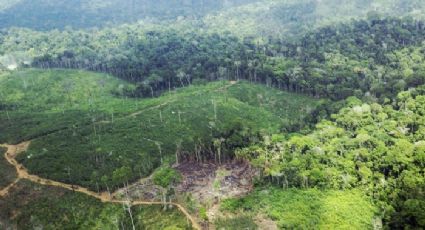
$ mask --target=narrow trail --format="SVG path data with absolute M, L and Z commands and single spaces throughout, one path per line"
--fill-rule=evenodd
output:
M 163 107 L 173 103 L 177 101 L 177 99 L 172 99 L 160 104 L 155 106 L 144 108 L 144 109 L 133 112 L 127 115 L 125 115 L 114 120 L 116 120 L 116 121 L 120 120 L 124 120 L 129 118 L 133 118 L 145 112 Z M 212 91 L 218 92 L 227 90 L 230 87 L 238 83 L 238 81 L 229 81 L 229 83 L 224 86 L 221 87 L 214 90 Z M 113 122 L 109 120 L 104 120 L 96 122 L 96 124 L 109 124 Z
M 4 189 L 0 190 L 0 197 L 6 196 L 11 188 L 15 186 L 20 180 L 20 178 L 15 179 L 11 184 L 10 184 L 6 187 Z
M 135 117 L 143 113 L 144 112 L 160 108 L 174 102 L 176 100 L 172 100 L 168 101 L 158 105 L 146 108 L 143 109 L 138 111 L 133 112 L 127 115 L 125 115 L 116 119 L 115 120 L 115 121 L 124 120 L 133 117 Z M 98 124 L 109 124 L 113 122 L 109 120 L 104 120 L 96 122 Z
M 102 202 L 106 203 L 121 204 L 126 204 L 131 206 L 138 205 L 169 205 L 176 206 L 186 217 L 191 223 L 193 228 L 200 230 L 202 229 L 194 217 L 192 217 L 188 211 L 181 205 L 177 203 L 173 202 L 156 202 L 137 200 L 132 201 L 130 200 L 122 200 L 113 198 L 110 194 L 105 192 L 99 194 L 95 192 L 91 191 L 86 188 L 79 186 L 67 184 L 39 177 L 39 176 L 29 174 L 28 170 L 21 164 L 17 162 L 15 158 L 18 154 L 26 151 L 31 141 L 27 141 L 16 145 L 10 145 L 4 144 L 0 146 L 5 147 L 8 149 L 4 156 L 9 163 L 14 166 L 17 172 L 17 179 L 2 190 L 0 192 L 0 197 L 3 197 L 7 195 L 12 187 L 18 183 L 20 179 L 26 179 L 39 184 L 58 187 L 76 192 L 79 192 L 92 197 L 98 199 Z
M 142 110 L 134 112 L 130 114 L 119 118 L 119 120 L 121 120 L 126 119 L 131 117 L 135 117 L 143 113 L 144 112 L 155 109 L 157 109 L 172 103 L 176 101 L 177 100 L 173 99 L 158 105 L 151 107 L 146 108 Z M 238 83 L 238 81 L 229 81 L 229 84 L 226 84 L 226 85 L 215 90 L 216 92 L 226 90 L 230 87 Z M 102 123 L 110 123 L 110 121 L 102 121 Z
M 131 117 L 135 117 L 143 113 L 143 112 L 155 109 L 160 108 L 174 102 L 176 100 L 172 100 L 165 102 L 159 105 L 151 107 L 138 111 L 137 111 L 126 116 L 119 119 L 123 119 Z
M 47 179 L 31 174 L 28 171 L 23 165 L 18 163 L 15 158 L 20 153 L 25 152 L 28 148 L 31 140 L 14 145 L 0 144 L 0 146 L 8 149 L 4 156 L 9 163 L 14 166 L 17 172 L 17 179 L 0 191 L 0 197 L 5 197 L 14 186 L 22 179 L 26 179 L 39 184 L 58 187 L 76 192 L 82 193 L 100 200 L 102 202 L 107 203 L 135 205 L 169 205 L 176 206 L 186 217 L 191 223 L 193 228 L 199 230 L 203 229 L 192 215 L 180 204 L 173 202 L 157 202 L 138 200 L 121 200 L 112 197 L 120 191 L 117 191 L 111 194 L 104 192 L 99 194 L 81 186 L 73 185 Z M 137 116 L 147 111 L 160 108 L 176 101 L 175 98 L 174 100 L 170 100 L 161 104 L 143 109 L 118 118 L 115 120 L 122 120 Z M 215 89 L 216 92 L 226 90 L 230 87 L 238 83 L 238 81 L 229 81 L 229 83 L 222 87 Z M 96 122 L 98 124 L 107 124 L 112 123 L 112 121 L 104 120 Z M 50 133 L 43 136 L 46 136 L 53 133 Z M 63 131 L 62 129 L 57 131 Z M 42 137 L 41 136 L 35 139 Z

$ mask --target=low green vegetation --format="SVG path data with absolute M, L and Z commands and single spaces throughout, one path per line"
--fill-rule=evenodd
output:
M 7 161 L 4 156 L 4 153 L 6 153 L 7 149 L 2 147 L 0 147 L 0 179 L 1 177 L 0 184 L 0 190 L 5 187 L 11 183 L 17 178 L 16 169 L 11 165 Z
M 320 101 L 306 96 L 282 92 L 278 90 L 246 82 L 233 83 L 222 81 L 200 85 L 194 85 L 169 92 L 158 98 L 130 99 L 122 96 L 124 90 L 132 91 L 132 86 L 106 75 L 81 71 L 63 70 L 26 70 L 4 75 L 0 78 L 2 93 L 1 104 L 5 105 L 0 112 L 1 126 L 7 131 L 1 134 L 4 140 L 12 143 L 37 137 L 31 144 L 28 151 L 18 156 L 18 160 L 28 168 L 30 172 L 47 178 L 85 186 L 97 191 L 103 189 L 121 186 L 125 183 L 147 175 L 160 165 L 179 160 L 192 159 L 200 161 L 208 159 L 224 160 L 232 158 L 234 149 L 245 146 L 261 139 L 263 135 L 279 132 L 285 126 L 301 121 Z M 284 108 L 276 109 L 277 105 Z
M 175 170 L 171 168 L 165 167 L 161 168 L 160 168 L 153 173 L 152 178 L 154 184 L 158 185 L 164 188 L 166 188 L 175 183 L 180 181 L 181 179 L 181 175 Z
M 77 70 L 45 70 L 29 69 L 0 75 L 0 131 L 0 143 L 17 143 L 63 129 L 77 126 L 126 114 L 137 109 L 137 103 L 133 100 L 118 97 L 127 89 L 132 87 L 129 84 L 107 75 Z
M 370 229 L 373 227 L 373 222 L 378 209 L 374 205 L 371 199 L 358 190 L 335 191 L 337 190 L 322 191 L 315 189 L 308 189 L 304 190 L 298 189 L 284 189 L 273 187 L 259 188 L 251 194 L 243 198 L 225 200 L 221 206 L 221 210 L 239 213 L 263 213 L 276 222 L 280 229 L 291 229 L 295 228 L 304 229 Z
M 134 213 L 139 223 L 136 229 L 140 229 L 155 230 L 159 229 L 170 230 L 175 230 L 192 229 L 190 222 L 186 218 L 180 211 L 175 208 L 164 211 L 162 206 L 137 206 L 133 208 Z
M 248 230 L 254 230 L 258 229 L 258 227 L 253 220 L 253 219 L 247 216 L 238 216 L 240 217 L 224 218 L 219 218 L 214 221 L 214 223 L 216 227 L 216 229 L 223 230 L 241 229 Z
M 311 97 L 306 97 L 302 94 L 290 93 L 286 91 L 278 91 L 273 88 L 267 88 L 261 85 L 252 86 L 254 85 L 248 82 L 238 83 L 238 87 L 230 87 L 228 90 L 229 95 L 239 100 L 252 106 L 265 109 L 274 113 L 284 120 L 284 127 L 296 127 L 303 124 L 306 124 L 305 120 L 306 116 L 316 109 L 318 104 L 312 101 Z M 334 102 L 332 102 L 325 100 L 318 100 L 328 106 Z M 301 105 L 305 105 L 297 109 L 292 109 L 300 106 Z
M 11 191 L 6 197 L 0 199 L 0 228 L 5 229 L 17 225 L 21 229 L 34 229 L 34 228 L 47 229 L 132 229 L 132 218 L 136 229 L 191 229 L 190 222 L 187 222 L 186 217 L 176 208 L 170 208 L 164 211 L 163 206 L 135 206 L 131 208 L 131 217 L 127 206 L 120 204 L 111 204 L 103 203 L 96 199 L 82 194 L 54 187 L 39 185 L 22 179 Z

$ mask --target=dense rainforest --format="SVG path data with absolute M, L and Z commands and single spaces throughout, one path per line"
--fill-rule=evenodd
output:
M 101 27 L 118 24 L 136 22 L 137 20 L 160 21 L 175 20 L 179 18 L 198 18 L 210 12 L 216 11 L 225 8 L 253 2 L 255 0 L 204 0 L 200 1 L 190 0 L 178 0 L 168 1 L 162 0 L 158 1 L 148 0 L 107 0 L 109 1 L 95 0 L 84 1 L 80 0 L 67 1 L 47 0 L 9 0 L 4 3 L 0 1 L 0 27 L 4 28 L 11 27 L 22 27 L 33 28 L 39 30 L 50 30 L 54 28 L 80 28 Z
M 400 93 L 394 101 L 380 105 L 375 103 L 371 104 L 366 104 L 355 98 L 349 98 L 349 106 L 343 109 L 337 114 L 332 115 L 331 120 L 324 120 L 317 124 L 313 132 L 304 136 L 296 135 L 286 140 L 281 136 L 277 135 L 269 137 L 261 144 L 236 151 L 237 156 L 248 160 L 262 168 L 264 177 L 272 183 L 283 188 L 294 187 L 308 188 L 313 187 L 322 188 L 345 189 L 360 187 L 378 202 L 378 206 L 383 209 L 383 217 L 390 228 L 399 229 L 408 226 L 423 226 L 425 202 L 423 193 L 425 186 L 424 174 L 425 158 L 424 126 L 425 110 L 425 104 L 424 87 Z
M 369 20 L 360 20 L 334 26 L 330 26 L 308 33 L 295 42 L 289 42 L 271 37 L 267 43 L 259 44 L 248 38 L 241 40 L 229 33 L 225 34 L 195 33 L 192 29 L 178 30 L 165 28 L 161 30 L 146 30 L 142 25 L 124 26 L 119 28 L 90 31 L 55 31 L 44 33 L 29 30 L 15 29 L 5 32 L 2 36 L 2 53 L 17 53 L 18 60 L 23 55 L 22 62 L 33 59 L 31 65 L 43 68 L 81 68 L 108 73 L 137 84 L 137 90 L 128 94 L 136 96 L 151 96 L 153 91 L 161 91 L 189 85 L 196 81 L 210 81 L 220 79 L 227 79 L 231 80 L 244 79 L 254 82 L 260 82 L 290 91 L 302 93 L 317 97 L 330 98 L 337 100 L 352 96 L 384 99 L 410 87 L 414 87 L 425 83 L 425 70 L 422 61 L 424 32 L 425 23 L 409 18 L 400 19 L 392 18 L 381 19 L 378 15 L 370 15 Z
M 167 1 L 133 0 L 118 1 L 0 0 L 0 144 L 0 150 L 6 157 L 0 161 L 0 204 L 0 228 L 14 226 L 29 229 L 35 226 L 51 228 L 96 229 L 113 224 L 118 229 L 198 229 L 197 222 L 205 229 L 423 229 L 425 225 L 425 34 L 424 2 L 418 0 L 237 0 L 203 1 L 183 0 Z M 135 205 L 136 201 L 164 206 L 146 209 Z M 20 201 L 19 196 L 36 198 L 31 202 Z M 113 203 L 105 205 L 94 198 Z

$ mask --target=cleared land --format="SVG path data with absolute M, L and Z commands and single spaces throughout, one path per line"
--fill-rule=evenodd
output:
M 11 184 L 0 200 L 0 210 L 4 211 L 0 216 L 1 227 L 19 226 L 22 230 L 37 226 L 49 229 L 66 228 L 102 229 L 108 226 L 131 227 L 131 214 L 137 228 L 152 229 L 163 229 L 167 227 L 190 229 L 185 216 L 176 207 L 186 212 L 183 207 L 169 203 L 167 211 L 163 211 L 159 201 L 149 202 L 160 198 L 160 194 L 155 194 L 150 198 L 138 193 L 136 184 L 130 187 L 130 195 L 133 201 L 130 209 L 123 209 L 124 202 L 101 192 L 107 189 L 113 190 L 130 181 L 147 176 L 157 167 L 174 163 L 176 157 L 183 161 L 174 167 L 182 174 L 182 182 L 175 188 L 178 193 L 190 194 L 202 203 L 206 200 L 212 201 L 212 206 L 207 206 L 207 217 L 216 227 L 232 229 L 236 226 L 251 229 L 292 228 L 296 226 L 328 228 L 368 228 L 372 226 L 376 209 L 366 197 L 356 190 L 330 191 L 265 188 L 259 188 L 244 198 L 227 200 L 219 207 L 214 199 L 242 195 L 252 189 L 252 177 L 255 173 L 245 164 L 227 162 L 220 166 L 213 164 L 218 158 L 202 159 L 190 155 L 202 149 L 203 154 L 217 152 L 213 141 L 224 139 L 232 141 L 223 143 L 223 160 L 226 160 L 226 148 L 233 149 L 244 141 L 244 134 L 248 133 L 260 136 L 278 132 L 283 125 L 298 122 L 321 102 L 308 97 L 284 92 L 245 82 L 217 82 L 174 90 L 158 98 L 132 99 L 123 96 L 123 91 L 132 89 L 131 85 L 106 75 L 81 71 L 61 70 L 44 71 L 38 70 L 27 70 L 0 76 L 0 116 L 1 140 L 12 143 L 31 140 L 28 151 L 16 151 L 12 158 L 16 157 L 27 175 L 39 179 L 32 182 L 23 179 L 16 182 L 16 170 L 5 162 L 0 162 L 0 173 L 7 176 L 3 187 Z M 208 160 L 194 164 L 186 162 Z
M 175 161 L 177 151 L 180 157 L 187 156 L 198 150 L 211 153 L 216 151 L 212 145 L 213 140 L 224 136 L 236 146 L 244 143 L 243 133 L 268 134 L 278 132 L 283 125 L 301 120 L 319 101 L 302 95 L 286 93 L 260 85 L 255 85 L 245 82 L 217 82 L 175 90 L 158 98 L 146 99 L 130 99 L 119 95 L 126 89 L 131 89 L 131 85 L 106 75 L 81 71 L 63 70 L 42 71 L 38 70 L 27 70 L 1 76 L 0 85 L 2 109 L 0 113 L 1 127 L 5 131 L 0 139 L 10 143 L 14 143 L 38 137 L 31 144 L 28 151 L 16 158 L 27 167 L 31 174 L 67 183 L 85 186 L 95 191 L 121 186 L 126 182 L 149 175 L 159 165 Z M 285 103 L 285 109 L 275 109 Z M 234 133 L 235 128 L 239 133 Z

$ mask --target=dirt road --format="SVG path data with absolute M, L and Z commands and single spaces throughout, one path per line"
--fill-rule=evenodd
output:
M 26 179 L 39 184 L 60 187 L 64 189 L 71 190 L 77 192 L 83 193 L 87 195 L 98 199 L 106 203 L 111 203 L 128 204 L 132 206 L 137 205 L 169 205 L 176 206 L 191 222 L 193 228 L 198 230 L 202 229 L 194 217 L 192 217 L 186 209 L 181 205 L 177 203 L 171 202 L 153 202 L 138 200 L 131 201 L 125 200 L 121 200 L 112 198 L 108 193 L 96 193 L 85 188 L 80 186 L 72 185 L 47 179 L 34 175 L 29 174 L 28 170 L 21 164 L 18 163 L 15 158 L 18 154 L 26 151 L 30 143 L 30 141 L 14 145 L 9 145 L 5 144 L 0 146 L 5 147 L 8 149 L 4 156 L 8 162 L 16 168 L 17 172 L 18 178 L 4 189 L 0 191 L 0 197 L 6 196 L 11 188 L 18 183 L 20 179 Z

